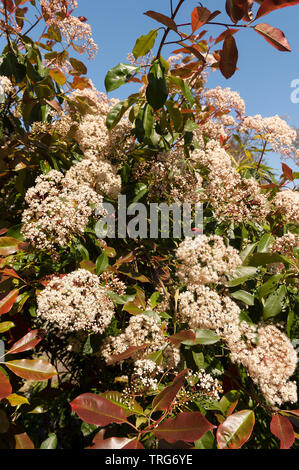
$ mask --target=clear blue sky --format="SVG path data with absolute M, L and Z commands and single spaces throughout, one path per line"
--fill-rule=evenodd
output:
M 262 18 L 258 22 L 268 23 L 283 30 L 292 48 L 292 53 L 278 51 L 253 30 L 241 30 L 236 35 L 239 52 L 238 70 L 232 78 L 227 80 L 217 71 L 211 74 L 207 85 L 212 88 L 219 85 L 224 87 L 228 86 L 238 91 L 245 101 L 247 114 L 260 114 L 264 116 L 279 115 L 288 118 L 289 124 L 299 127 L 299 104 L 293 104 L 290 99 L 291 88 L 290 84 L 293 79 L 299 78 L 299 5 L 278 10 Z M 169 0 L 113 0 L 109 2 L 96 0 L 79 1 L 78 14 L 86 16 L 93 29 L 93 35 L 99 47 L 99 51 L 95 61 L 89 63 L 89 75 L 99 90 L 104 91 L 104 78 L 107 70 L 120 62 L 126 62 L 127 53 L 131 52 L 138 37 L 157 27 L 158 23 L 143 14 L 146 10 L 154 10 L 169 15 Z M 193 0 L 186 0 L 178 17 L 178 21 L 183 22 L 189 21 L 191 11 L 199 3 Z M 224 10 L 225 0 L 202 0 L 202 4 L 212 11 L 219 9 Z M 127 85 L 111 93 L 112 97 L 126 98 L 133 88 Z M 222 31 L 224 27 L 216 26 L 210 26 L 209 31 L 214 37 Z M 229 22 L 228 16 L 223 14 L 213 21 Z M 175 49 L 169 46 L 168 51 Z

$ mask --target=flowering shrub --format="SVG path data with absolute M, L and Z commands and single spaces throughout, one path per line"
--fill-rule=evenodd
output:
M 153 449 L 183 445 L 189 449 L 285 448 L 298 447 L 297 366 L 298 317 L 298 175 L 285 162 L 290 159 L 297 163 L 296 132 L 280 117 L 247 116 L 245 104 L 240 95 L 229 88 L 208 89 L 208 71 L 217 69 L 228 79 L 235 73 L 238 57 L 235 34 L 253 29 L 280 51 L 291 51 L 284 34 L 278 29 L 256 20 L 272 11 L 299 1 L 225 1 L 229 24 L 212 21 L 221 13 L 202 6 L 193 9 L 190 23 L 178 25 L 175 18 L 184 1 L 172 2 L 170 16 L 148 10 L 146 14 L 160 25 L 138 39 L 127 61 L 108 71 L 105 82 L 107 94 L 130 81 L 136 84 L 136 92 L 123 101 L 111 99 L 96 90 L 78 53 L 93 58 L 97 50 L 86 17 L 76 17 L 76 0 L 1 0 L 0 5 L 0 32 L 7 42 L 0 59 L 0 202 L 2 218 L 0 228 L 0 340 L 6 344 L 0 367 L 0 448 L 88 448 Z M 143 222 L 152 221 L 151 203 L 165 203 L 190 209 L 193 236 L 164 236 L 163 217 L 158 215 L 161 226 L 155 235 L 131 237 L 126 225 L 118 230 L 118 238 L 109 238 L 98 229 L 101 219 L 121 225 L 121 217 L 110 211 L 121 206 L 124 195 L 131 224 L 139 225 L 132 217 L 143 209 Z M 267 163 L 267 153 L 273 151 L 282 156 L 282 175 L 278 178 Z M 212 24 L 225 28 L 221 34 L 206 40 L 206 31 Z M 202 204 L 202 228 L 192 221 L 197 204 Z M 36 21 L 26 30 L 26 15 L 36 11 Z M 165 44 L 175 44 L 174 55 L 164 58 Z M 174 209 L 167 228 L 177 225 Z M 42 35 L 34 37 L 41 24 Z M 166 42 L 171 33 L 175 40 Z

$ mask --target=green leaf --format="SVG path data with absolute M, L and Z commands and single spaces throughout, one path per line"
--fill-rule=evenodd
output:
M 109 131 L 110 131 L 116 126 L 123 116 L 128 109 L 138 100 L 139 96 L 139 94 L 132 94 L 128 99 L 121 101 L 114 106 L 109 112 L 106 119 L 106 124 Z
M 257 250 L 259 253 L 263 253 L 268 251 L 270 245 L 273 243 L 274 239 L 273 235 L 271 234 L 264 234 L 258 244 Z
M 267 298 L 263 308 L 263 316 L 265 320 L 271 317 L 273 317 L 277 315 L 281 312 L 282 308 L 282 302 L 287 293 L 287 290 L 285 285 L 281 285 L 278 290 L 269 295 L 269 297 Z
M 255 253 L 249 258 L 248 263 L 251 266 L 266 266 L 267 264 L 278 263 L 284 263 L 287 261 L 286 258 L 276 253 L 269 253 L 263 252 L 265 253 Z
M 134 300 L 136 296 L 136 294 L 128 295 L 123 295 L 121 296 L 113 292 L 107 292 L 107 296 L 113 300 L 116 304 L 124 305 Z
M 220 338 L 214 331 L 205 329 L 198 329 L 195 331 L 196 335 L 196 344 L 207 345 L 215 344 L 215 343 L 219 341 Z
M 195 449 L 213 449 L 215 444 L 215 438 L 214 433 L 210 430 L 200 439 L 194 442 Z
M 249 279 L 255 276 L 257 272 L 257 268 L 256 267 L 248 266 L 241 266 L 230 276 L 229 281 L 227 284 L 230 287 L 238 286 L 238 285 L 242 284 L 248 280 Z
M 143 414 L 143 410 L 141 406 L 135 401 L 137 400 L 130 400 L 129 405 L 128 403 L 124 398 L 122 393 L 117 391 L 108 391 L 101 393 L 101 395 L 100 396 L 105 398 L 113 403 L 118 406 L 122 408 L 126 417 L 130 416 L 134 414 L 139 414 L 137 415 Z
M 230 295 L 234 298 L 243 302 L 248 305 L 253 306 L 254 304 L 254 295 L 251 294 L 243 290 L 239 290 L 230 294 Z
M 132 76 L 140 70 L 140 67 L 133 66 L 128 64 L 121 63 L 117 65 L 117 66 L 110 70 L 108 72 L 105 79 L 105 83 L 106 91 L 109 92 L 114 90 L 118 88 L 122 85 L 128 82 Z
M 146 90 L 146 97 L 148 102 L 152 107 L 155 111 L 159 109 L 163 106 L 167 99 L 168 95 L 168 91 L 166 82 L 165 77 L 165 70 L 160 61 L 157 59 L 151 67 L 149 72 L 148 79 L 148 86 Z
M 156 30 L 151 30 L 147 35 L 143 35 L 137 39 L 136 43 L 133 50 L 133 54 L 136 60 L 139 57 L 144 55 L 151 51 L 155 43 L 155 42 L 158 32 L 157 28 Z
M 99 275 L 101 274 L 108 268 L 109 264 L 109 260 L 107 255 L 104 251 L 97 259 L 96 264 L 96 274 Z
M 250 438 L 255 422 L 255 416 L 252 410 L 243 410 L 231 415 L 218 427 L 217 432 L 217 441 L 220 449 L 237 449 L 241 448 L 244 443 Z
M 72 66 L 77 73 L 84 74 L 84 75 L 87 74 L 87 69 L 85 65 L 80 61 L 74 58 L 70 58 L 69 60 Z
M 56 434 L 49 434 L 48 438 L 41 443 L 40 449 L 56 449 L 57 447 L 57 443 L 58 443 Z
M 263 298 L 264 298 L 270 293 L 274 291 L 279 282 L 283 277 L 283 275 L 281 274 L 276 274 L 271 277 L 263 284 L 258 288 L 257 292 L 260 299 Z

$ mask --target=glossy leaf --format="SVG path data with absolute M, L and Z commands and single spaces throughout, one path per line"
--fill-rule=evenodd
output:
M 160 23 L 164 24 L 166 26 L 170 29 L 177 31 L 177 27 L 176 24 L 173 19 L 163 14 L 153 11 L 152 12 L 151 10 L 144 13 L 147 17 L 148 16 L 157 21 Z
M 80 77 L 76 76 L 73 81 L 72 83 L 72 87 L 75 89 L 83 90 L 87 88 L 91 88 L 90 80 L 86 77 Z
M 112 423 L 116 423 L 120 424 L 126 421 L 126 416 L 123 409 L 105 398 L 91 393 L 86 393 L 79 396 L 70 403 L 73 411 L 84 421 L 88 423 L 104 427 L 105 426 Z
M 128 64 L 121 63 L 117 65 L 117 66 L 110 70 L 108 72 L 105 79 L 105 83 L 106 91 L 109 92 L 114 90 L 118 88 L 122 85 L 128 82 L 131 77 L 137 72 L 139 68 Z
M 109 112 L 106 119 L 106 124 L 108 128 L 109 132 L 110 131 L 115 127 L 126 112 L 137 100 L 139 98 L 139 94 L 133 94 L 126 100 L 121 101 L 116 104 Z
M 77 73 L 84 74 L 84 76 L 87 72 L 87 69 L 85 65 L 80 61 L 74 58 L 70 58 L 69 60 L 72 66 Z
M 128 438 L 122 437 L 112 437 L 103 440 L 99 440 L 96 442 L 94 444 L 90 449 L 112 449 L 114 450 L 128 448 L 126 446 L 130 444 L 132 440 Z M 130 448 L 135 448 L 133 447 L 129 447 Z
M 215 344 L 215 343 L 219 341 L 220 338 L 214 331 L 210 330 L 202 329 L 197 329 L 196 332 L 196 344 L 207 345 Z M 186 344 L 185 342 L 182 344 Z
M 141 56 L 145 55 L 149 52 L 150 52 L 154 45 L 158 32 L 157 28 L 156 30 L 151 30 L 147 35 L 143 35 L 138 38 L 135 45 L 133 50 L 133 54 L 135 58 L 136 59 Z
M 236 23 L 240 20 L 247 14 L 248 10 L 248 0 L 226 0 L 226 11 L 229 16 L 234 23 Z
M 255 25 L 254 30 L 265 38 L 267 42 L 268 42 L 273 46 L 280 51 L 286 51 L 290 52 L 291 50 L 290 46 L 283 32 L 277 28 L 274 27 L 264 23 L 260 23 L 260 24 Z
M 242 290 L 239 290 L 230 294 L 231 296 L 232 297 L 243 302 L 247 305 L 253 306 L 254 304 L 254 295 L 251 294 L 246 291 Z
M 50 434 L 47 439 L 43 441 L 40 447 L 40 449 L 55 449 L 57 448 L 57 444 L 58 442 L 56 434 Z
M 66 83 L 66 78 L 64 74 L 58 69 L 51 69 L 49 72 L 49 73 L 51 77 L 57 84 L 62 86 L 63 85 Z
M 256 19 L 269 13 L 277 9 L 283 8 L 285 7 L 297 5 L 299 2 L 299 0 L 263 0 L 263 1 L 257 13 L 256 18 Z
M 242 284 L 255 275 L 257 271 L 257 267 L 247 266 L 241 266 L 230 276 L 229 281 L 227 284 L 230 287 L 234 287 L 239 285 Z
M 240 394 L 237 390 L 232 390 L 228 392 L 221 398 L 221 399 L 219 403 L 222 410 L 223 415 L 225 416 L 229 416 L 232 414 L 238 403 Z
M 281 285 L 278 289 L 278 290 L 269 295 L 266 300 L 263 307 L 263 316 L 265 320 L 271 317 L 277 316 L 281 311 L 282 309 L 283 304 L 283 300 L 287 294 L 287 290 L 285 285 Z
M 21 241 L 11 237 L 1 237 L 0 240 L 0 255 L 3 256 L 8 256 L 8 255 L 16 253 L 18 250 L 18 246 L 20 242 Z
M 217 432 L 217 441 L 220 449 L 238 449 L 242 447 L 245 442 L 250 438 L 255 422 L 255 416 L 252 410 L 243 410 L 231 415 L 218 427 Z
M 137 400 L 130 400 L 130 401 L 129 405 L 125 399 L 124 401 L 123 395 L 121 392 L 115 391 L 107 391 L 99 395 L 110 401 L 116 405 L 121 407 L 123 410 L 126 417 L 130 416 L 134 414 L 143 414 L 143 410 L 141 406 L 135 401 Z
M 0 370 L 0 400 L 1 400 L 9 396 L 12 392 L 12 388 L 9 380 L 7 376 Z
M 182 343 L 182 342 L 187 340 L 193 342 L 194 345 L 196 342 L 196 336 L 193 330 L 183 330 L 178 333 L 169 337 L 168 340 L 173 344 L 176 346 L 177 346 Z
M 154 429 L 154 434 L 157 438 L 165 440 L 170 443 L 174 443 L 178 441 L 190 442 L 194 442 L 198 440 L 210 430 L 216 427 L 210 423 L 200 412 L 181 412 L 174 418 L 165 419 L 158 427 Z
M 170 407 L 174 400 L 177 394 L 183 385 L 186 377 L 188 373 L 188 369 L 183 371 L 176 377 L 171 385 L 167 387 L 160 393 L 155 397 L 152 404 L 153 410 L 157 411 L 158 410 L 166 410 Z
M 19 294 L 19 290 L 18 289 L 14 289 L 5 297 L 1 300 L 0 301 L 0 315 L 2 315 L 7 313 L 10 311 L 17 299 Z
M 27 398 L 23 396 L 14 393 L 10 395 L 5 398 L 9 401 L 10 405 L 14 407 L 19 406 L 25 404 L 29 404 L 29 402 Z
M 109 264 L 109 260 L 107 255 L 104 251 L 97 259 L 96 264 L 96 274 L 99 275 L 101 274 L 108 268 Z
M 203 7 L 195 7 L 191 15 L 191 21 L 192 31 L 194 32 L 197 30 L 206 23 L 209 19 L 211 15 L 211 13 L 207 8 Z
M 42 334 L 36 329 L 31 331 L 26 335 L 14 344 L 7 352 L 7 354 L 14 354 L 27 351 L 34 348 L 42 339 Z
M 7 321 L 9 322 L 4 322 L 0 323 L 0 333 L 4 333 L 8 331 L 16 325 L 12 322 Z
M 134 346 L 130 347 L 125 351 L 122 353 L 113 355 L 107 360 L 107 364 L 110 365 L 120 362 L 132 357 L 135 353 L 144 349 L 149 345 L 147 344 L 145 344 L 141 346 Z
M 228 34 L 225 38 L 223 43 L 223 47 L 221 53 L 220 64 L 219 62 L 220 69 L 223 75 L 226 79 L 230 78 L 235 73 L 237 65 L 238 57 L 238 51 L 235 40 L 232 34 Z
M 21 433 L 23 434 L 18 434 L 14 436 L 15 440 L 15 449 L 34 449 L 34 444 L 26 433 Z
M 45 381 L 57 375 L 56 369 L 52 365 L 46 361 L 42 359 L 31 360 L 25 359 L 21 359 L 23 360 L 18 360 L 6 362 L 5 365 L 7 367 L 18 376 L 26 380 L 37 381 Z
M 147 100 L 154 110 L 160 109 L 165 103 L 167 99 L 168 95 L 168 91 L 165 78 L 165 72 L 164 68 L 158 59 L 151 67 L 148 77 L 148 85 L 146 90 L 146 94 Z
M 288 418 L 279 414 L 275 414 L 271 420 L 270 427 L 271 433 L 277 437 L 280 441 L 280 449 L 289 449 L 293 444 L 295 440 L 294 430 L 292 425 Z

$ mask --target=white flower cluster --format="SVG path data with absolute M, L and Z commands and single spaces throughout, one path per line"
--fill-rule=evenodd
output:
M 292 190 L 285 190 L 277 193 L 273 200 L 273 203 L 275 207 L 285 218 L 287 222 L 298 224 L 299 222 L 299 192 Z
M 129 347 L 148 345 L 145 349 L 138 351 L 132 355 L 133 362 L 134 361 L 146 359 L 149 354 L 156 351 L 163 350 L 163 356 L 167 364 L 161 364 L 161 366 L 165 366 L 168 368 L 173 368 L 180 362 L 180 356 L 179 349 L 170 344 L 167 343 L 164 337 L 160 326 L 154 318 L 144 314 L 140 314 L 130 317 L 129 324 L 123 333 L 115 337 L 110 336 L 105 339 L 101 354 L 107 362 L 113 355 L 124 353 Z
M 91 207 L 92 203 L 97 206 L 97 213 L 101 213 L 102 203 L 102 197 L 95 193 L 89 186 L 82 184 L 70 178 L 55 170 L 51 170 L 47 175 L 41 175 L 36 179 L 35 186 L 29 189 L 26 194 L 25 200 L 29 207 L 23 212 L 22 219 L 22 232 L 25 239 L 30 241 L 37 249 L 47 249 L 54 252 L 57 245 L 61 247 L 66 246 L 74 235 L 83 235 L 86 226 L 90 217 L 94 211 Z
M 220 144 L 215 140 L 210 140 L 207 145 L 205 150 L 196 150 L 192 153 L 191 158 L 195 165 L 200 165 L 209 170 L 208 180 L 203 195 L 203 199 L 212 204 L 215 216 L 219 220 L 228 219 L 232 219 L 238 222 L 243 222 L 249 220 L 263 221 L 270 211 L 270 205 L 266 196 L 262 193 L 258 182 L 253 178 L 246 179 L 241 176 L 232 165 L 230 156 Z
M 115 312 L 113 302 L 106 296 L 106 289 L 100 286 L 99 277 L 82 268 L 61 278 L 57 277 L 53 278 L 42 292 L 37 296 L 37 316 L 54 325 L 64 332 L 76 332 L 85 331 L 91 333 L 103 333 L 110 323 Z
M 295 248 L 299 249 L 299 235 L 292 233 L 288 233 L 280 237 L 276 238 L 275 240 L 270 247 L 270 251 L 275 252 L 273 253 L 278 252 L 282 254 L 290 257 L 294 257 L 294 250 Z
M 13 87 L 11 82 L 8 77 L 4 76 L 0 76 L 0 104 L 4 102 L 5 100 L 5 95 L 13 92 Z
M 191 291 L 201 284 L 214 283 L 219 283 L 227 275 L 231 274 L 242 263 L 237 250 L 224 244 L 222 237 L 215 235 L 207 236 L 203 235 L 195 238 L 186 238 L 179 246 L 177 250 L 177 258 L 181 263 L 178 269 L 178 276 L 181 282 L 185 283 L 188 289 Z
M 153 361 L 149 359 L 142 359 L 136 361 L 134 366 L 133 375 L 133 379 L 135 392 L 144 389 L 150 389 L 154 391 L 158 389 L 158 381 L 157 376 L 163 372 L 163 369 L 159 366 Z
M 223 89 L 219 85 L 214 89 L 210 89 L 204 90 L 204 97 L 206 101 L 210 104 L 214 105 L 217 111 L 223 113 L 231 111 L 232 109 L 236 110 L 238 114 L 245 114 L 245 103 L 238 92 L 232 90 L 228 87 Z
M 201 370 L 195 373 L 189 371 L 187 378 L 188 381 L 191 386 L 196 387 L 196 391 L 201 395 L 204 395 L 213 400 L 220 400 L 220 395 L 223 391 L 220 383 L 217 378 L 214 378 L 211 374 L 207 373 L 203 368 Z
M 284 402 L 296 403 L 297 399 L 297 390 L 296 383 L 288 380 L 293 374 L 296 368 L 297 362 L 297 355 L 289 338 L 274 325 L 267 325 L 261 324 L 248 327 L 244 322 L 242 334 L 242 338 L 237 341 L 228 338 L 228 345 L 231 350 L 231 357 L 233 361 L 244 365 L 247 369 L 251 378 L 260 388 L 265 397 L 271 405 L 277 404 L 280 405 Z

